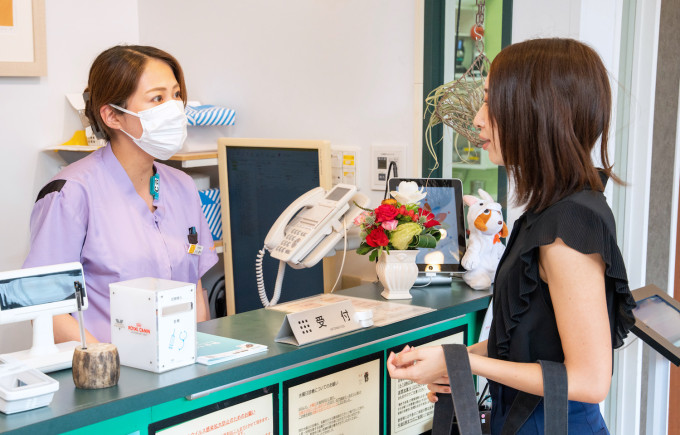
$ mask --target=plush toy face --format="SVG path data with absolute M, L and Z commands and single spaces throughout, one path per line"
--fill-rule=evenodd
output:
M 493 234 L 500 233 L 502 230 L 504 225 L 500 211 L 486 208 L 475 218 L 472 224 L 481 232 L 485 234 Z
M 464 201 L 469 207 L 467 216 L 468 224 L 468 228 L 472 231 L 473 227 L 481 233 L 489 235 L 499 234 L 500 237 L 507 237 L 508 233 L 507 227 L 503 221 L 501 206 L 486 192 L 479 188 L 480 199 L 471 195 L 464 195 Z

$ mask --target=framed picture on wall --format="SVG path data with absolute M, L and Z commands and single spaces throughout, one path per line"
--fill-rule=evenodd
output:
M 45 22 L 45 5 L 44 0 L 0 0 L 0 76 L 43 76 L 47 74 L 46 55 Z

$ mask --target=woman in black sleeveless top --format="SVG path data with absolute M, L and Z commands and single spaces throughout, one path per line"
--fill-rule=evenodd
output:
M 491 162 L 506 166 L 515 188 L 516 202 L 527 210 L 515 223 L 495 279 L 493 311 L 494 316 L 488 340 L 467 348 L 472 372 L 489 379 L 492 398 L 492 433 L 500 433 L 518 391 L 543 396 L 542 372 L 538 360 L 564 363 L 568 379 L 569 433 L 608 433 L 597 404 L 605 399 L 611 382 L 613 348 L 619 347 L 634 322 L 632 311 L 635 303 L 628 287 L 625 267 L 617 244 L 614 218 L 603 194 L 607 178 L 620 183 L 609 164 L 607 149 L 611 109 L 611 93 L 606 70 L 600 58 L 590 47 L 571 39 L 537 39 L 512 45 L 502 50 L 492 63 L 485 87 L 485 102 L 474 120 Z M 388 369 L 392 377 L 410 379 L 430 387 L 429 400 L 436 401 L 435 392 L 449 392 L 442 346 L 411 349 L 388 358 Z M 543 434 L 543 406 L 541 402 L 517 433 Z M 590 155 L 599 138 L 602 169 L 596 169 Z

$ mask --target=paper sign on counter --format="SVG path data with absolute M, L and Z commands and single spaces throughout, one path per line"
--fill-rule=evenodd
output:
M 355 330 L 361 327 L 354 319 L 354 309 L 351 302 L 345 300 L 337 303 L 321 306 L 308 310 L 287 314 L 281 327 L 274 341 L 295 345 L 298 346 Z
M 382 417 L 381 406 L 381 362 L 379 358 L 291 387 L 287 389 L 288 421 L 287 433 L 301 435 L 324 434 L 380 434 Z

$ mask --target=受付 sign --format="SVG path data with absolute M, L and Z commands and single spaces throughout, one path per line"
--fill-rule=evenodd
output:
M 359 329 L 360 325 L 354 320 L 354 309 L 350 301 L 348 300 L 299 312 L 287 314 L 281 327 L 274 341 L 291 344 L 298 346 L 348 332 L 354 330 Z

